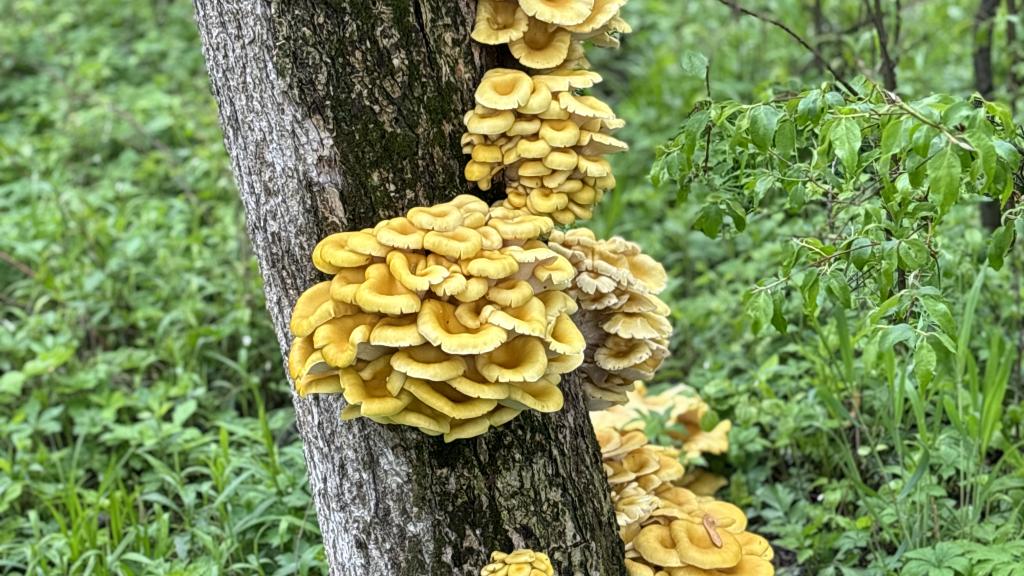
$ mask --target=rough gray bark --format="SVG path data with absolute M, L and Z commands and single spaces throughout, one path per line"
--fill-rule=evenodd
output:
M 317 241 L 331 232 L 366 227 L 418 205 L 436 203 L 468 189 L 462 180 L 461 115 L 472 106 L 472 92 L 492 55 L 470 43 L 469 35 L 474 12 L 473 0 L 195 0 L 196 14 L 232 166 L 247 215 L 248 231 L 264 277 L 267 305 L 283 352 L 290 342 L 287 328 L 291 306 L 304 289 L 320 279 L 308 256 Z M 343 400 L 333 396 L 295 399 L 295 409 L 331 575 L 374 576 L 475 575 L 492 550 L 528 547 L 548 552 L 562 575 L 623 575 L 621 550 L 598 451 L 576 381 L 565 381 L 566 408 L 557 415 L 526 414 L 480 439 L 447 444 L 414 431 L 361 420 L 343 423 L 338 416 Z

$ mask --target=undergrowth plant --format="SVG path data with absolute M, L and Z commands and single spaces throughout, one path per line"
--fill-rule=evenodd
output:
M 1020 453 L 1021 410 L 1012 404 L 1021 394 L 1017 337 L 1003 299 L 1016 238 L 1024 233 L 1020 217 L 1022 133 L 1005 107 L 977 98 L 962 99 L 938 95 L 910 102 L 867 81 L 859 81 L 852 94 L 829 85 L 798 93 L 785 93 L 756 104 L 702 100 L 683 123 L 677 136 L 660 148 L 650 176 L 653 184 L 698 208 L 692 225 L 709 238 L 740 237 L 754 224 L 766 273 L 742 296 L 750 332 L 762 341 L 768 363 L 760 387 L 766 396 L 775 396 L 774 377 L 783 370 L 800 385 L 778 389 L 778 394 L 819 406 L 820 422 L 805 423 L 821 446 L 799 454 L 822 467 L 817 499 L 836 513 L 824 522 L 849 523 L 840 541 L 816 542 L 813 526 L 779 530 L 803 559 L 825 565 L 822 543 L 840 553 L 834 564 L 850 561 L 843 554 L 867 552 L 854 566 L 886 571 L 912 565 L 936 541 L 959 539 L 995 545 L 1019 540 L 1024 532 L 1024 461 Z M 992 232 L 978 227 L 977 204 L 987 198 L 1002 206 L 1001 224 Z M 793 504 L 792 493 L 774 495 L 780 513 Z

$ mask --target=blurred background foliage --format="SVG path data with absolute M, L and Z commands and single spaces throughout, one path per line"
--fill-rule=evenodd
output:
M 728 1 L 630 0 L 625 13 L 635 30 L 619 51 L 592 54 L 605 79 L 600 92 L 630 124 L 621 133 L 633 150 L 614 159 L 619 185 L 591 224 L 598 232 L 636 239 L 668 268 L 676 334 L 673 355 L 658 383 L 688 382 L 717 410 L 706 421 L 733 419 L 730 453 L 707 464 L 732 480 L 722 496 L 744 507 L 778 549 L 782 574 L 1021 574 L 1024 563 L 1024 467 L 1020 454 L 1023 248 L 1015 240 L 1020 173 L 1008 148 L 1019 146 L 1010 117 L 1024 106 L 1020 0 L 740 0 L 745 15 Z M 189 2 L 182 0 L 0 0 L 0 297 L 0 574 L 320 574 L 323 559 L 278 350 L 270 329 L 206 78 Z M 947 206 L 932 196 L 932 175 L 892 180 L 907 211 L 888 228 L 869 228 L 864 213 L 892 208 L 882 195 L 887 167 L 927 163 L 936 152 L 906 131 L 907 144 L 886 150 L 883 139 L 891 103 L 876 85 L 889 89 L 955 137 L 981 125 L 1000 161 L 991 166 L 1017 182 L 991 227 L 980 221 L 983 196 L 1002 198 L 977 151 L 960 150 L 954 202 Z M 836 194 L 794 193 L 779 183 L 792 163 L 819 176 Z M 856 148 L 831 132 L 844 115 L 857 122 Z M 863 92 L 860 100 L 836 83 L 827 67 Z M 821 114 L 801 117 L 799 102 L 817 100 Z M 792 148 L 778 137 L 788 118 L 794 123 Z M 864 262 L 855 257 L 858 237 L 873 243 Z M 804 39 L 817 55 L 766 19 L 773 19 Z M 780 147 L 793 154 L 785 165 L 771 158 Z M 717 226 L 709 226 L 708 206 L 720 206 Z M 697 163 L 678 160 L 691 144 Z M 970 100 L 975 91 L 1003 107 Z

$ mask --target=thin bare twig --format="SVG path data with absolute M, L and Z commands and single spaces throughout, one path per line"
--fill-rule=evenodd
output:
M 804 39 L 785 24 L 778 20 L 770 16 L 751 10 L 740 5 L 734 0 L 719 0 L 720 3 L 749 16 L 773 25 L 781 29 L 812 53 L 817 60 L 835 79 L 840 84 L 851 94 L 855 96 L 859 96 L 858 91 L 851 85 L 832 67 L 821 53 Z
M 880 0 L 874 0 L 873 6 L 871 0 L 864 0 L 865 6 L 874 25 L 879 45 L 879 50 L 881 57 L 881 73 L 884 87 L 890 91 L 894 91 L 897 85 L 896 70 L 897 65 L 891 54 L 889 47 L 889 38 L 885 24 L 885 15 Z
M 4 251 L 0 251 L 0 260 L 6 263 L 26 276 L 30 278 L 34 278 L 36 274 L 29 266 L 16 259 L 10 254 Z

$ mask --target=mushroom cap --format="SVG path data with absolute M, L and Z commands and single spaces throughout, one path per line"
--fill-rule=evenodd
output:
M 523 65 L 530 68 L 544 69 L 556 67 L 563 63 L 568 55 L 572 38 L 571 33 L 563 28 L 555 27 L 549 28 L 543 21 L 531 19 L 528 27 L 523 36 L 509 42 L 509 48 L 514 57 Z
M 419 228 L 406 217 L 399 217 L 381 222 L 375 229 L 375 234 L 378 242 L 384 245 L 399 249 L 418 250 L 423 248 L 422 243 L 425 231 Z
M 501 251 L 481 251 L 474 258 L 464 261 L 463 268 L 465 273 L 473 276 L 495 280 L 500 280 L 513 275 L 519 270 L 519 264 L 515 259 Z
M 464 116 L 464 122 L 467 128 L 470 133 L 488 136 L 496 136 L 507 132 L 515 122 L 516 116 L 514 112 L 509 110 L 505 110 L 486 115 L 471 111 Z
M 507 340 L 508 334 L 504 329 L 492 324 L 482 324 L 474 328 L 464 325 L 456 316 L 456 307 L 448 303 L 435 300 L 428 300 L 423 302 L 417 318 L 417 327 L 419 332 L 426 340 L 450 354 L 467 355 L 481 354 L 495 349 Z
M 294 338 L 290 347 L 288 358 L 288 368 L 290 377 L 296 381 L 302 376 L 302 370 L 309 358 L 315 350 L 311 336 Z
M 627 573 L 627 576 L 657 576 L 651 567 L 636 561 L 627 558 L 625 561 L 625 565 Z
M 316 329 L 313 334 L 313 346 L 321 352 L 326 362 L 332 366 L 339 368 L 344 368 L 352 365 L 356 359 L 359 345 L 368 342 L 372 326 L 377 322 L 379 316 L 368 314 L 356 314 L 330 320 Z
M 512 110 L 520 107 L 528 103 L 534 91 L 534 85 L 530 76 L 522 71 L 502 68 L 495 68 L 486 72 L 475 93 L 475 100 L 479 104 L 495 110 Z
M 614 112 L 611 107 L 594 96 L 584 95 L 575 95 L 571 92 L 561 92 L 558 96 L 559 105 L 565 110 L 572 114 L 586 118 L 613 119 L 616 117 Z
M 548 347 L 554 352 L 565 355 L 573 355 L 582 353 L 586 346 L 586 342 L 578 327 L 574 324 L 571 318 L 568 314 L 562 313 L 555 320 L 548 336 Z
M 675 543 L 675 549 L 682 563 L 704 569 L 729 568 L 735 566 L 742 558 L 742 549 L 734 534 L 715 527 L 713 517 L 707 515 L 700 523 L 686 520 L 677 520 L 670 523 L 669 527 L 671 538 Z
M 771 561 L 774 557 L 774 552 L 768 540 L 761 536 L 751 532 L 743 532 L 736 535 L 737 540 L 740 542 L 744 556 L 755 556 L 767 561 Z
M 522 280 L 511 279 L 490 287 L 486 295 L 487 300 L 493 302 L 499 306 L 505 308 L 514 308 L 526 304 L 535 294 L 533 288 L 529 283 Z M 553 294 L 565 294 L 562 292 L 550 292 Z
M 409 290 L 417 292 L 422 292 L 439 283 L 449 276 L 449 270 L 443 266 L 429 263 L 426 257 L 419 254 L 411 253 L 395 250 L 388 254 L 386 260 L 390 273 L 400 284 Z
M 518 113 L 527 115 L 538 114 L 548 109 L 553 99 L 552 92 L 543 84 L 533 83 L 533 90 L 528 101 L 517 109 Z
M 371 332 L 369 341 L 371 345 L 395 348 L 401 348 L 417 346 L 425 343 L 426 339 L 420 333 L 417 326 L 417 314 L 409 314 L 411 315 L 386 317 L 378 321 Z
M 552 152 L 551 144 L 543 138 L 537 138 L 523 138 L 517 144 L 516 150 L 521 158 L 532 159 L 542 159 Z
M 335 317 L 335 305 L 331 298 L 331 281 L 317 283 L 301 294 L 293 309 L 290 324 L 290 330 L 295 337 L 303 337 L 312 333 L 316 327 L 330 320 Z
M 475 418 L 489 413 L 497 404 L 496 400 L 472 398 L 465 395 L 443 382 L 429 382 L 416 378 L 408 378 L 405 383 L 403 389 L 408 391 L 416 398 L 428 406 L 454 419 L 463 420 Z
M 411 377 L 438 382 L 455 378 L 462 375 L 466 369 L 466 362 L 462 357 L 450 355 L 439 348 L 429 345 L 423 345 L 415 347 L 402 349 L 395 353 L 390 360 L 391 365 L 394 369 Z
M 378 312 L 391 315 L 398 315 L 418 312 L 421 304 L 421 299 L 416 293 L 403 286 L 384 263 L 378 263 L 367 267 L 365 274 L 365 280 L 356 291 L 355 300 L 361 309 L 368 312 Z
M 549 413 L 559 411 L 564 405 L 564 398 L 561 391 L 556 385 L 541 380 L 536 382 L 519 382 L 510 385 L 508 399 L 498 400 L 502 405 L 523 410 L 527 408 L 543 413 Z
M 621 8 L 626 4 L 627 0 L 594 0 L 594 4 L 587 18 L 583 21 L 577 24 L 571 25 L 565 27 L 575 34 L 585 34 L 593 32 L 607 25 L 614 17 L 618 15 Z
M 546 188 L 536 188 L 530 192 L 527 198 L 527 205 L 530 211 L 536 214 L 551 214 L 564 208 L 568 205 L 569 199 L 565 194 L 555 192 Z
M 544 376 L 547 366 L 547 357 L 542 339 L 526 336 L 519 336 L 508 341 L 503 345 L 492 351 L 475 357 L 476 367 L 480 374 L 490 382 L 516 382 L 535 381 Z
M 561 148 L 567 148 L 578 144 L 580 136 L 580 130 L 576 123 L 566 119 L 567 120 L 544 120 L 541 125 L 539 132 L 540 138 L 552 147 Z M 575 162 L 572 167 L 575 168 Z
M 570 171 L 576 168 L 578 161 L 578 156 L 576 152 L 571 149 L 556 149 L 547 155 L 543 160 L 544 165 L 552 170 L 563 171 Z
M 594 7 L 594 0 L 520 0 L 520 6 L 527 15 L 540 21 L 561 26 L 575 25 L 584 22 L 590 15 Z
M 589 88 L 602 81 L 602 77 L 599 73 L 588 70 L 572 70 L 560 69 L 533 76 L 533 82 L 543 84 L 552 92 L 566 92 L 572 90 Z
M 529 18 L 522 10 L 514 0 L 478 0 L 475 25 L 471 35 L 473 39 L 481 43 L 491 45 L 498 45 L 507 43 L 522 36 L 529 23 Z
M 658 566 L 667 567 L 679 567 L 685 565 L 678 552 L 669 527 L 660 525 L 650 525 L 643 528 L 632 541 L 633 547 L 645 561 Z
M 512 308 L 502 308 L 490 305 L 483 308 L 481 315 L 487 322 L 504 329 L 522 335 L 538 337 L 545 337 L 547 333 L 546 310 L 542 300 L 532 296 L 524 305 Z
M 424 248 L 438 254 L 455 259 L 465 258 L 473 255 L 481 250 L 483 238 L 476 230 L 463 226 L 459 226 L 452 230 L 443 232 L 437 231 L 426 232 L 423 242 Z

